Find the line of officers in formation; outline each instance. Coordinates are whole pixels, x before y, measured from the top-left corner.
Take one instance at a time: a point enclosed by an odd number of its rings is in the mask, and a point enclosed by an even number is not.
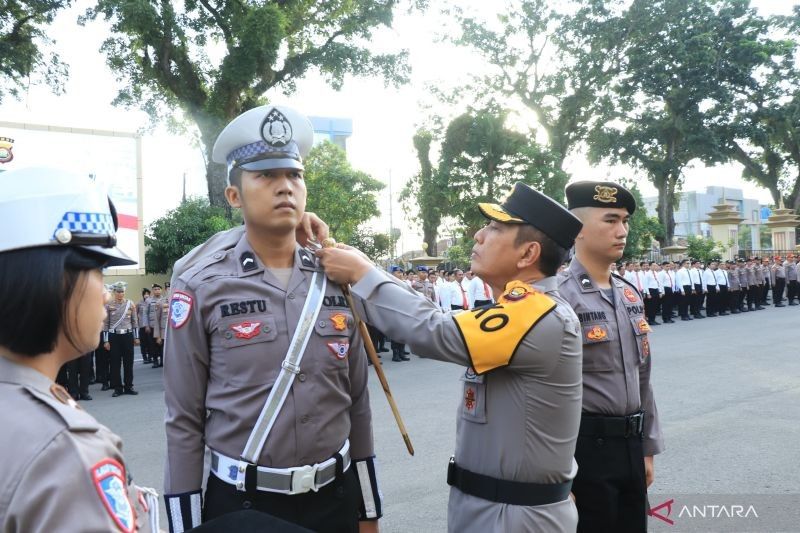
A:
[[[107,314],[97,349],[63,365],[58,374],[57,383],[66,388],[74,400],[88,401],[93,399],[89,392],[89,384],[100,383],[102,391],[113,390],[112,396],[139,395],[134,386],[134,345],[140,346],[144,364],[152,364],[152,368],[163,367],[163,348],[167,322],[169,299],[169,283],[165,283],[166,291],[156,282],[150,289],[143,289],[141,299],[137,304],[126,297],[127,283],[121,281],[106,285],[106,290],[113,296],[105,306]]]
[[[765,309],[771,291],[771,300],[774,307],[796,306],[800,297],[797,257],[792,253],[785,256],[739,258],[725,261],[717,259],[706,263],[693,259],[684,259],[678,262],[666,261],[659,263],[655,261],[629,262],[611,265],[611,271],[635,285],[644,298],[646,314],[649,325],[654,326],[664,323],[674,323],[674,317],[687,321]],[[662,322],[657,321],[660,315]]]
[[[391,274],[417,292],[446,311],[459,310],[468,310],[494,303],[493,289],[483,280],[470,270],[464,271],[460,269],[449,270],[441,269],[436,270],[422,265],[418,266],[414,269],[403,270],[401,266],[393,265],[388,269]],[[409,353],[403,344],[390,339],[393,362],[409,361]],[[386,336],[370,324],[369,328],[371,339],[378,353],[389,351],[385,346]]]

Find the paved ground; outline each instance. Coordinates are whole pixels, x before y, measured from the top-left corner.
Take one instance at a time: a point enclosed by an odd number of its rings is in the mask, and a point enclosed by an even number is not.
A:
[[[783,498],[800,506],[800,425],[797,420],[800,406],[800,337],[800,306],[658,326],[652,333],[654,389],[665,432],[667,451],[656,458],[656,480],[649,497],[654,505],[673,494],[706,494],[765,495],[772,500]],[[459,398],[459,367],[412,357],[411,363],[385,363],[384,367],[417,452],[413,458],[407,454],[376,378],[370,382],[385,513],[383,532],[437,532],[446,530],[446,464],[454,445],[456,403]],[[116,398],[92,385],[95,401],[83,403],[87,409],[124,438],[126,458],[138,483],[161,488],[165,440],[163,428],[163,388],[160,371],[136,362],[135,384],[141,395]],[[704,531],[742,530],[726,521],[703,527]],[[751,531],[769,531],[761,527]]]

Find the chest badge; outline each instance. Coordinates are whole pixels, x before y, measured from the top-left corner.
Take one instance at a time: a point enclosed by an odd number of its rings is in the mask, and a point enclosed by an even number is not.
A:
[[[642,338],[642,356],[644,360],[650,356],[650,346],[649,341],[647,337]]]
[[[465,389],[464,406],[465,410],[470,413],[474,413],[476,409],[476,393],[475,388],[471,386],[467,386]]]
[[[647,321],[643,318],[638,322],[638,325],[640,333],[646,333],[651,331],[651,328]]]
[[[628,301],[633,303],[638,302],[638,298],[634,291],[630,288],[629,287],[624,287],[623,292],[623,293],[625,297]]]
[[[336,331],[343,331],[347,329],[347,315],[340,313],[335,313],[330,316],[331,323],[332,321],[333,326]]]
[[[608,335],[606,329],[600,326],[593,326],[586,334],[586,339],[593,341],[597,341],[606,339]]]
[[[249,321],[229,326],[233,331],[236,338],[245,339],[250,339],[256,337],[260,332],[261,322],[254,322]]]
[[[338,359],[342,360],[346,358],[349,353],[350,342],[328,342],[327,345],[332,354]]]

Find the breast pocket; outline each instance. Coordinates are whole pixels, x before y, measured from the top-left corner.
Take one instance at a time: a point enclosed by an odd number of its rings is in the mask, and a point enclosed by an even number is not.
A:
[[[461,401],[460,410],[462,418],[471,422],[484,424],[487,423],[486,400],[486,385],[487,375],[476,375],[472,368],[468,368],[465,373],[461,378],[463,385],[463,395]]]
[[[606,322],[587,323],[581,325],[583,348],[583,370],[587,372],[599,372],[612,371],[614,366],[614,352],[617,345],[615,335],[614,329]]]
[[[321,349],[326,355],[320,362],[320,370],[327,371],[346,370],[349,365],[348,361],[351,355],[350,340],[353,336],[355,328],[353,314],[348,310],[324,310],[319,313],[314,329],[318,340],[322,345]]]
[[[212,353],[212,366],[215,359],[223,362],[225,381],[233,385],[248,385],[273,383],[280,369],[280,365],[286,354],[276,346],[277,331],[275,318],[271,316],[259,316],[243,317],[239,316],[234,319],[221,320],[212,334],[212,350],[217,353]]]

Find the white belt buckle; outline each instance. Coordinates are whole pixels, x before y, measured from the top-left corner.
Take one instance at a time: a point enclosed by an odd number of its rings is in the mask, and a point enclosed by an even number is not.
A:
[[[299,467],[293,471],[291,481],[291,489],[293,494],[305,493],[312,489],[315,493],[319,489],[316,487],[315,478],[317,469],[315,466],[305,465],[306,466]]]

